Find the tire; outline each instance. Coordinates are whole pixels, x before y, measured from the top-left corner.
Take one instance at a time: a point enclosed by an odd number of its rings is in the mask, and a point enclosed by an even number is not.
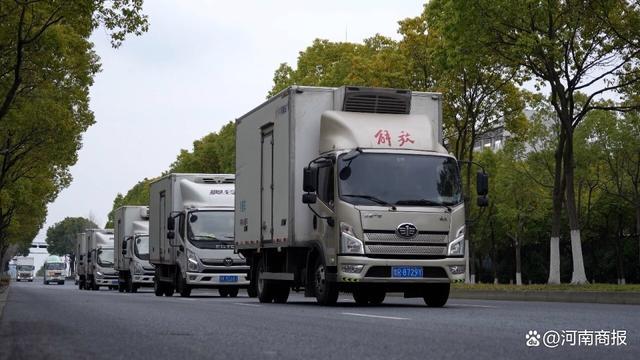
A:
[[[60,285],[64,285],[65,283],[65,281],[59,281],[58,284]]]
[[[233,288],[229,288],[228,291],[228,295],[233,298],[237,297],[239,292],[239,288],[235,287]]]
[[[186,279],[182,277],[181,272],[177,271],[176,275],[176,279],[177,291],[180,295],[182,297],[189,297],[191,293],[191,287],[186,283]]]
[[[133,284],[132,289],[132,293],[137,293],[139,286],[138,284]]]
[[[247,293],[250,298],[254,298],[258,296],[257,283],[257,267],[252,265],[250,268],[250,283],[247,289]]]
[[[353,290],[353,298],[357,305],[364,306],[369,304],[369,294],[367,290],[362,288],[358,288]]]
[[[175,290],[173,285],[171,284],[165,283],[163,287],[164,287],[164,291],[163,292],[164,296],[169,297],[173,296]]]
[[[16,279],[16,282],[21,282],[21,280],[20,279]]]
[[[313,283],[316,299],[319,305],[329,306],[336,305],[339,294],[337,284],[326,280],[326,267],[322,258],[318,257],[314,268]]]
[[[164,288],[163,283],[158,280],[157,275],[154,278],[154,294],[159,297],[163,295],[164,291]]]
[[[274,296],[274,302],[277,303],[282,304],[287,302],[289,296],[290,290],[289,284],[284,283],[286,284],[274,284],[276,290]]]
[[[386,296],[386,292],[382,290],[370,290],[368,296],[368,301],[370,305],[380,305],[383,303]]]
[[[83,290],[84,286],[83,282],[81,281],[79,281],[78,284],[78,288],[79,290]]]
[[[44,285],[49,285],[49,282],[45,280],[43,282]]]
[[[247,293],[250,298],[254,298],[257,297],[257,289],[255,284],[251,285],[251,283],[247,289]]]
[[[224,287],[222,287],[218,289],[218,290],[220,297],[227,297],[229,294],[228,289]]]
[[[265,262],[264,257],[261,257],[258,262],[258,267],[256,273],[256,283],[257,295],[259,302],[264,303],[272,303],[274,299],[274,294],[273,283],[262,279],[262,273],[266,272],[266,266]]]
[[[125,289],[125,285],[121,282],[119,282],[118,286],[118,290],[120,293],[124,293]]]
[[[450,291],[450,283],[444,284],[428,284],[425,288],[425,292],[423,298],[427,306],[432,307],[441,307],[445,305],[448,299]]]
[[[132,293],[133,291],[133,284],[132,279],[131,277],[127,277],[126,280],[126,292],[128,293]]]

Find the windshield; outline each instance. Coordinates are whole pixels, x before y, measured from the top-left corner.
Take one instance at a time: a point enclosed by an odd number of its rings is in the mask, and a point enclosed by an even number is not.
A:
[[[148,235],[139,235],[135,237],[135,245],[134,250],[136,257],[137,257],[142,260],[149,260],[149,239]]]
[[[65,264],[63,263],[47,263],[46,266],[46,270],[64,270],[65,268]]]
[[[372,205],[445,206],[459,204],[462,200],[461,186],[458,165],[452,157],[439,156],[387,153],[363,153],[349,161],[344,161],[341,156],[339,160],[339,188],[341,200],[357,205]]]
[[[190,242],[198,248],[211,249],[233,249],[234,233],[234,213],[231,211],[195,211],[188,214],[188,238]]]
[[[102,249],[99,249],[97,253],[97,261],[100,266],[105,267],[112,267],[114,263],[114,250],[111,248],[106,248]]]
[[[16,271],[30,271],[34,270],[34,266],[30,265],[17,265],[16,269],[18,270]]]

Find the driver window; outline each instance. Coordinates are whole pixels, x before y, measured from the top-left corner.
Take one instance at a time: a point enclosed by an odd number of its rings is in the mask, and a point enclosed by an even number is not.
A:
[[[184,239],[185,233],[184,228],[185,230],[185,217],[184,213],[181,213],[178,217],[177,219],[179,224],[178,228],[180,237]]]
[[[333,208],[334,194],[334,166],[326,166],[318,168],[318,185],[317,194],[319,199],[326,204],[329,208]]]

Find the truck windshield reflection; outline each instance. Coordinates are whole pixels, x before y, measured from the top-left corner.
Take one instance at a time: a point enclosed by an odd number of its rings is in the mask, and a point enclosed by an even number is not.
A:
[[[188,239],[195,247],[207,249],[233,248],[234,234],[234,213],[231,211],[194,211],[189,213],[188,230]]]

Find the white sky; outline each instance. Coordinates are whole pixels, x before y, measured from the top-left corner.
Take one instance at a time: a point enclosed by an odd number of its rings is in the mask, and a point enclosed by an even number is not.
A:
[[[95,114],[96,124],[85,133],[77,164],[71,170],[74,180],[49,207],[47,220],[37,239],[44,240],[47,227],[69,216],[92,216],[103,227],[117,192],[124,193],[141,179],[158,175],[169,167],[181,149],[192,149],[192,143],[263,102],[271,87],[274,70],[284,61],[295,67],[298,54],[318,38],[340,41],[358,42],[377,33],[397,39],[397,20],[418,16],[422,11],[424,1],[411,0],[235,1],[191,0],[146,0],[144,8],[150,19],[150,31],[140,37],[131,37],[117,51],[111,48],[106,34],[100,30],[92,36],[104,70],[96,76],[91,92],[91,107]]]

